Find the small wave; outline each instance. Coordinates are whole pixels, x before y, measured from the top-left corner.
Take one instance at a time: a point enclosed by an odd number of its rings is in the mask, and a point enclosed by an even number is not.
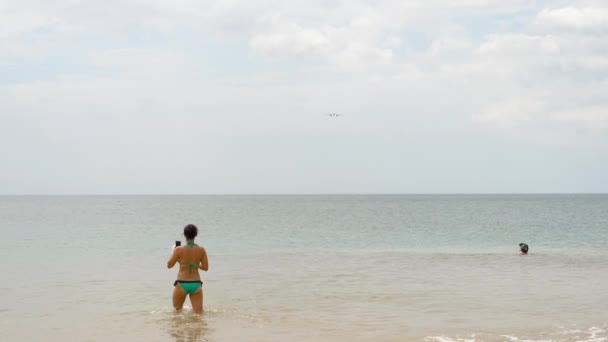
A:
[[[425,341],[430,342],[476,342],[476,338],[454,338],[446,336],[429,336],[425,338]]]
[[[148,312],[148,314],[155,315],[164,315],[168,314],[179,315],[189,315],[192,313],[192,309],[189,305],[184,305],[182,310],[178,312],[172,307],[165,307],[154,309]],[[240,311],[236,309],[230,310],[225,308],[215,307],[205,307],[203,314],[205,316],[213,315],[211,316],[219,316],[223,315],[232,316],[236,316],[243,315]]]
[[[174,309],[170,307],[162,307],[164,308],[156,309],[155,309],[149,312],[151,314],[163,314],[170,313],[174,311]]]
[[[604,326],[598,327],[594,326],[586,329],[573,329],[561,330],[550,332],[544,332],[534,335],[525,335],[505,334],[501,335],[485,334],[473,334],[466,336],[450,336],[442,335],[425,337],[425,342],[476,342],[497,341],[520,342],[608,342],[608,327]]]
[[[509,335],[501,335],[501,337],[503,337],[507,339],[507,341],[511,341],[516,342],[514,341],[525,342],[552,342],[557,340],[547,339],[532,339],[524,338],[526,339],[521,339],[515,336]]]

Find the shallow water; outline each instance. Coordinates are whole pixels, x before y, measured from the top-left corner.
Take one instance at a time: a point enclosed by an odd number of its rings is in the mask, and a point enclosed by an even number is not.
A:
[[[0,197],[0,271],[4,278],[0,288],[0,340],[59,341],[67,340],[94,341],[120,340],[147,341],[483,341],[608,341],[608,195],[470,195],[466,196],[200,196]],[[188,223],[196,223],[202,231],[197,241],[208,249],[211,271],[204,275],[205,313],[202,317],[170,310],[172,285],[176,272],[165,267],[173,241],[180,238],[181,228]],[[531,245],[531,255],[517,255],[517,244],[523,240]]]

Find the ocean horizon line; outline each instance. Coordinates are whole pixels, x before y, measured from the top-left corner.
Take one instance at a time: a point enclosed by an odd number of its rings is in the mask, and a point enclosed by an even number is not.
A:
[[[67,193],[63,194],[59,193],[36,193],[14,194],[0,194],[0,197],[118,197],[151,196],[158,197],[165,196],[169,197],[182,196],[212,196],[216,197],[229,196],[249,197],[264,196],[549,196],[572,195],[608,195],[608,192],[497,192],[493,193],[489,192],[482,192],[426,193],[373,193],[368,193]]]

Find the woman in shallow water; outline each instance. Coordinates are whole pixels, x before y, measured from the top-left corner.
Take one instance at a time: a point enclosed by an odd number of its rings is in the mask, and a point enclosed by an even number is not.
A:
[[[200,315],[203,311],[203,296],[202,283],[198,269],[208,271],[208,257],[205,249],[195,244],[194,240],[198,232],[197,226],[190,224],[184,228],[184,235],[186,239],[186,245],[174,248],[173,253],[167,264],[168,269],[173,267],[176,263],[179,263],[179,269],[177,279],[174,284],[173,299],[173,305],[176,310],[181,310],[188,294],[190,296],[193,312]]]

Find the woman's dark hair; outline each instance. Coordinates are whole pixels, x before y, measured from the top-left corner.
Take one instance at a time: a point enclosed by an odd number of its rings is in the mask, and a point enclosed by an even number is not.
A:
[[[192,224],[188,224],[188,225],[184,227],[184,236],[188,239],[194,239],[197,235],[198,234],[198,230],[196,226]]]

